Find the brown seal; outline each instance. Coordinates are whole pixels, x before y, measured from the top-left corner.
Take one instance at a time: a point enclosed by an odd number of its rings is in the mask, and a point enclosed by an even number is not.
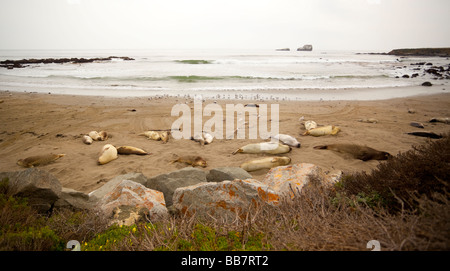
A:
[[[388,153],[383,151],[379,151],[369,147],[365,146],[358,145],[352,144],[331,144],[329,145],[325,145],[315,146],[314,149],[325,149],[335,151],[337,152],[351,155],[353,158],[363,160],[361,161],[376,160],[387,160],[392,156]]]
[[[142,155],[147,155],[151,154],[142,149],[131,146],[121,146],[117,148],[117,150],[118,154],[127,155],[131,154]]]
[[[29,168],[41,165],[45,165],[50,163],[66,155],[64,154],[46,154],[48,155],[43,155],[33,156],[23,159],[19,159],[17,162],[18,165]]]
[[[172,161],[171,160],[171,164],[176,162],[185,163],[193,166],[193,167],[197,166],[206,167],[207,165],[207,163],[205,159],[199,156],[192,156],[186,155],[188,156],[180,156],[176,159]]]

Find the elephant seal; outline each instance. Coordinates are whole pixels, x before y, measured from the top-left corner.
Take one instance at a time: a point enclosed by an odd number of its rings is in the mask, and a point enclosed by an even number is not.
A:
[[[281,144],[277,142],[262,142],[264,143],[259,143],[249,144],[242,147],[236,150],[232,153],[233,155],[237,153],[245,153],[258,154],[262,153],[271,154],[279,154],[286,153],[290,151],[291,151],[291,147],[287,145]]]
[[[300,148],[301,144],[297,141],[297,139],[289,135],[285,134],[278,134],[274,136],[271,136],[271,138],[282,142],[284,144],[289,146],[294,147]]]
[[[96,131],[93,131],[89,132],[88,136],[92,138],[95,141],[101,141],[101,137],[102,138],[98,132]]]
[[[151,139],[157,141],[161,140],[161,134],[156,131],[146,131],[146,132],[139,134],[139,135],[143,136],[141,135],[148,137],[146,138]]]
[[[337,152],[351,155],[353,158],[363,160],[361,161],[376,160],[386,160],[393,156],[388,153],[389,152],[379,151],[374,149],[366,146],[357,145],[353,144],[332,144],[326,145],[315,146],[314,149],[325,149],[335,151]]]
[[[269,169],[274,167],[288,165],[291,161],[292,160],[288,157],[267,157],[244,162],[244,163],[240,165],[240,167],[248,172],[253,171],[255,171],[261,169]]]
[[[314,121],[305,121],[304,124],[306,130],[309,130],[317,128],[317,123]]]
[[[43,155],[33,156],[23,159],[19,159],[17,162],[18,165],[28,168],[48,164],[66,155],[64,154],[46,154],[48,155]]]
[[[436,117],[438,118],[433,118],[428,122],[439,122],[443,123],[450,124],[450,118],[440,117]]]
[[[93,139],[88,135],[84,135],[82,139],[82,142],[88,145],[92,144],[93,143]]]
[[[321,136],[326,135],[336,135],[340,130],[340,128],[336,126],[332,125],[328,125],[330,126],[327,126],[316,128],[306,131],[303,135]]]
[[[421,132],[410,132],[406,134],[415,136],[424,137],[435,139],[439,139],[443,137],[443,136],[436,134],[432,132],[425,132],[419,131]]]
[[[170,133],[169,131],[164,131],[160,133],[159,132],[162,141],[164,142],[162,143],[167,143],[169,139]]]
[[[148,155],[151,154],[147,152],[139,148],[138,148],[131,146],[121,146],[117,148],[117,150],[118,154],[129,155],[129,154],[144,155]]]
[[[102,131],[97,134],[100,136],[100,141],[104,141],[108,139],[109,136],[107,132],[106,131]]]
[[[180,156],[170,162],[170,164],[172,164],[176,162],[185,163],[193,166],[193,167],[197,166],[206,167],[207,165],[207,164],[206,160],[199,156]]]
[[[189,138],[192,140],[201,144],[202,145],[206,145],[212,143],[213,140],[213,136],[210,134],[206,132],[204,132],[203,135],[194,135],[196,136]]]
[[[378,120],[374,118],[364,118],[362,119],[358,119],[359,122],[368,123],[374,123],[374,124],[378,123]]]
[[[98,159],[98,163],[99,165],[103,165],[109,162],[118,158],[118,152],[116,148],[112,145],[110,144],[106,144],[102,149],[101,153]]]

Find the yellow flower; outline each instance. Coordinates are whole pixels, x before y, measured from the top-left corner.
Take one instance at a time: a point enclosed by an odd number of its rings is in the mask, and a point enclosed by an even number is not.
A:
[[[135,226],[132,230],[134,234],[136,232],[136,228]]]

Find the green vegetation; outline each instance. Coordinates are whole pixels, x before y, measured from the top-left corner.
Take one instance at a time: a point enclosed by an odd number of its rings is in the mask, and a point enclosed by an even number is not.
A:
[[[212,64],[212,61],[206,60],[176,60],[176,62],[184,64]]]
[[[222,77],[215,77],[201,76],[191,75],[189,76],[169,76],[169,78],[173,80],[177,80],[179,82],[188,83],[192,83],[200,81],[215,80],[221,80],[224,78]]]
[[[0,181],[0,250],[64,250],[68,240],[79,240],[82,251],[141,250],[176,251],[290,250],[366,250],[367,241],[374,239],[380,241],[382,250],[450,250],[450,244],[450,203],[448,190],[450,169],[450,138],[447,134],[443,139],[429,142],[382,163],[370,173],[358,173],[345,176],[332,188],[320,186],[320,182],[314,182],[297,194],[294,200],[285,202],[280,207],[261,206],[244,216],[237,217],[233,224],[214,220],[202,220],[194,216],[172,216],[166,220],[157,223],[143,222],[130,226],[109,225],[108,220],[93,212],[54,211],[50,217],[37,214],[27,203],[27,199],[8,196],[8,178]],[[315,180],[321,177],[311,176]]]

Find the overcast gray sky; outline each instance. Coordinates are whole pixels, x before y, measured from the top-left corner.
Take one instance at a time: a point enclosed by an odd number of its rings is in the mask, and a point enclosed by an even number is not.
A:
[[[450,47],[450,0],[444,0],[0,0],[0,49],[156,49],[251,48],[266,49],[287,47],[296,48],[304,44],[313,44],[315,49],[340,49],[386,51],[394,48],[417,47]]]

